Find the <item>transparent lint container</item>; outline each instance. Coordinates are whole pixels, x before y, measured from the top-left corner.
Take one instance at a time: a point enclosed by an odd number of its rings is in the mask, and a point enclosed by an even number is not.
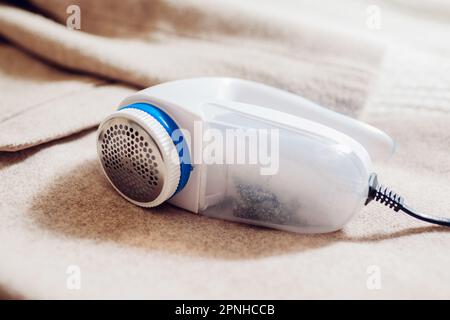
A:
[[[232,105],[217,103],[204,104],[204,121],[203,128],[207,143],[203,145],[203,159],[206,163],[203,167],[201,183],[200,213],[207,216],[295,232],[304,233],[331,232],[340,229],[364,204],[368,190],[370,160],[364,149],[350,138],[332,129],[307,120],[276,111],[251,105],[237,103]],[[219,139],[222,139],[222,152],[220,146]]]

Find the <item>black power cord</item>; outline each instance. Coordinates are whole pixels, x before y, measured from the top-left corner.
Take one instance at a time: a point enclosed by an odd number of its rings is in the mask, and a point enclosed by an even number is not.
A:
[[[434,224],[450,227],[450,218],[432,216],[425,214],[419,213],[408,207],[404,202],[403,198],[397,194],[389,188],[378,184],[377,174],[373,173],[370,177],[369,182],[369,190],[367,199],[365,203],[367,205],[370,201],[374,200],[383,204],[391,208],[397,212],[401,210],[402,211],[415,218]]]

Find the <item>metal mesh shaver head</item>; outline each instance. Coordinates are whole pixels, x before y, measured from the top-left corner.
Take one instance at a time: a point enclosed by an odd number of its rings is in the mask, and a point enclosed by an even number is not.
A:
[[[138,109],[124,109],[114,113],[105,119],[99,126],[97,138],[97,150],[104,173],[117,191],[128,200],[136,204],[147,207],[156,206],[168,199],[175,193],[180,177],[180,164],[175,147],[169,135],[159,122],[150,115]]]

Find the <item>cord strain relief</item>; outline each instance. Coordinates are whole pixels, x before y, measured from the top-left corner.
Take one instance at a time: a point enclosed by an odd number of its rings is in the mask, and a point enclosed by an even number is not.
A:
[[[368,197],[365,204],[367,205],[372,199],[391,208],[396,212],[402,209],[404,203],[404,199],[390,188],[382,185],[378,185],[377,176],[374,172],[369,179],[369,188]]]
[[[392,208],[396,212],[400,210],[403,206],[403,197],[402,197],[396,193],[391,189],[382,185],[379,185],[376,190],[376,194],[374,200]]]

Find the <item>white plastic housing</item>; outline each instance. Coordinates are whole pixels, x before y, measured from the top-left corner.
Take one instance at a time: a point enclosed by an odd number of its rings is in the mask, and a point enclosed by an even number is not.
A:
[[[254,138],[259,139],[258,143],[270,141],[272,150],[266,154],[274,156],[268,161],[251,164],[228,163],[225,158],[217,164],[206,165],[202,173],[200,200],[200,214],[223,219],[254,224],[284,230],[303,233],[331,232],[340,229],[363,205],[368,193],[368,183],[371,167],[370,159],[366,151],[356,141],[337,131],[317,123],[270,109],[238,103],[211,103],[204,106],[205,130],[219,130],[225,137],[227,129],[251,129]],[[277,133],[278,139],[270,139],[266,136],[258,136],[257,132]]]
[[[227,78],[198,78],[170,82],[145,89],[124,100],[120,106],[124,106],[138,102],[150,103],[165,111],[182,129],[194,136],[194,123],[200,121],[208,128],[223,130],[230,128],[279,129],[279,171],[272,175],[260,175],[260,167],[253,165],[217,165],[195,164],[187,185],[168,202],[190,211],[216,217],[297,232],[329,232],[341,228],[362,206],[367,195],[369,175],[372,171],[370,158],[387,159],[395,148],[391,138],[383,132],[364,123],[322,107],[296,95],[264,85],[244,80]],[[247,193],[238,184],[253,186],[253,192],[258,191],[261,197],[249,200],[255,202],[270,199],[280,204],[271,209],[266,206],[256,206],[256,211],[261,211],[257,218],[243,215],[238,209],[243,207],[236,197]],[[190,152],[192,160],[201,152],[191,146]],[[199,144],[197,138],[193,137],[191,145]],[[285,217],[274,217],[281,212],[285,212]]]

